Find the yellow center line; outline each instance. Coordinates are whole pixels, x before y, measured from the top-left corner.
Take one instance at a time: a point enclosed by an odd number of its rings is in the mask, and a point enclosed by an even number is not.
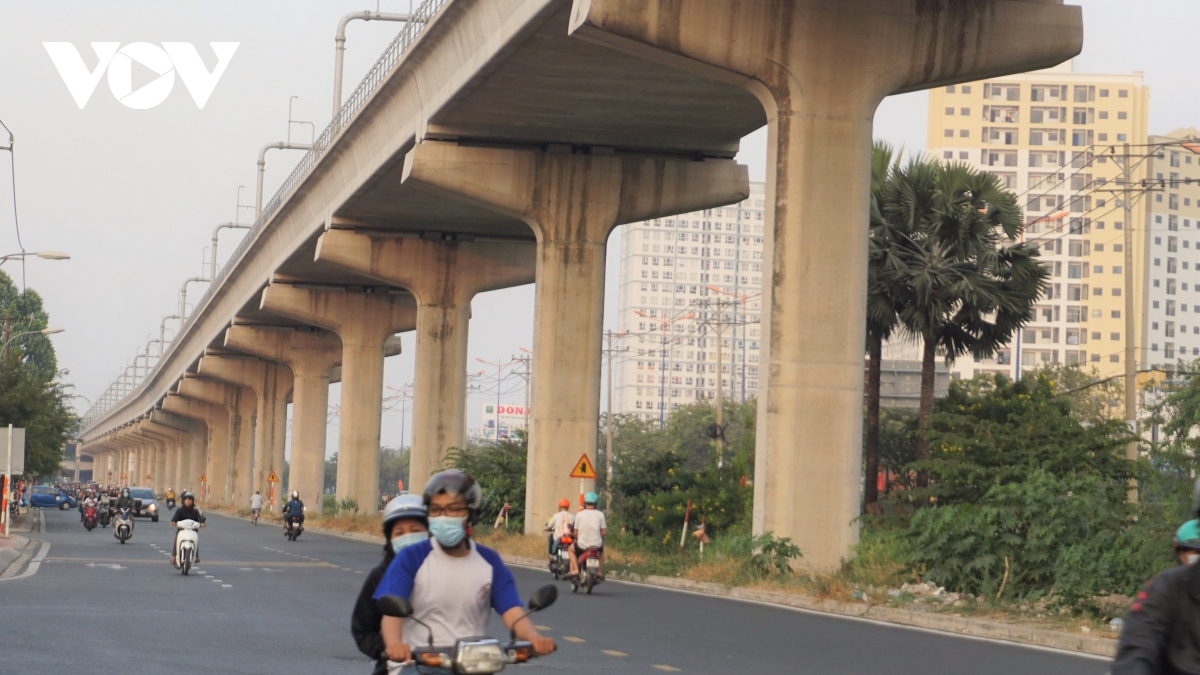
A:
[[[656,664],[652,666],[660,671],[671,672],[681,672],[681,669],[668,665]]]
[[[573,636],[564,636],[563,639],[570,642],[575,643],[585,643],[586,641],[581,638]]]
[[[535,623],[535,627],[537,630],[544,631],[548,631],[552,630],[549,626],[541,625],[536,625]]]

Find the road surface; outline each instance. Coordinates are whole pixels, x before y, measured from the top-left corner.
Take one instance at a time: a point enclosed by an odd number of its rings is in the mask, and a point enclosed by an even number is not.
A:
[[[121,546],[107,529],[84,530],[75,511],[45,511],[46,532],[33,535],[51,543],[45,559],[33,576],[0,581],[0,673],[71,672],[97,668],[129,675],[175,672],[293,675],[371,672],[369,660],[358,652],[349,632],[349,615],[365,574],[382,558],[381,546],[307,531],[297,542],[287,542],[278,526],[252,524],[214,514],[201,534],[201,566],[184,578],[167,561],[174,532],[168,522],[138,521],[132,541]],[[599,674],[738,673],[928,675],[1052,673],[1056,675],[1101,675],[1109,669],[1105,660],[1054,651],[615,582],[602,584],[592,596],[572,595],[562,583],[558,604],[534,617],[560,645],[556,654],[510,671]],[[543,571],[513,569],[524,598],[552,579]],[[503,636],[500,621],[493,616],[492,635]]]

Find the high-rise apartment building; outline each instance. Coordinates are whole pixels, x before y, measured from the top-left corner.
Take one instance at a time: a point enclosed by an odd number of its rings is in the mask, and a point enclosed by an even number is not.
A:
[[[1111,157],[1127,144],[1134,146],[1131,154],[1145,150],[1149,93],[1140,73],[1128,75],[1077,74],[1066,64],[1057,68],[936,89],[929,93],[928,152],[931,157],[964,163],[995,174],[1018,196],[1026,216],[1025,240],[1040,247],[1044,264],[1050,269],[1049,289],[1037,304],[1035,318],[1012,344],[990,359],[959,358],[952,369],[961,378],[983,373],[1017,374],[1018,369],[1033,369],[1046,362],[1095,366],[1104,375],[1120,374],[1124,370],[1126,274],[1135,274],[1136,317],[1142,317],[1145,208],[1135,208],[1133,222],[1128,224],[1116,194],[1107,190],[1122,173],[1122,164]],[[1126,227],[1133,227],[1135,270],[1126,269],[1124,251]],[[1166,345],[1164,317],[1157,342],[1163,350]],[[1200,349],[1199,332],[1188,346]],[[1182,217],[1183,210],[1161,211],[1164,217],[1170,212]],[[1146,165],[1134,160],[1138,172]],[[1165,311],[1166,296],[1158,300]]]
[[[761,293],[764,274],[764,183],[752,183],[750,196],[739,204],[626,225],[622,229],[617,329],[628,334],[613,346],[622,350],[613,362],[614,413],[633,413],[646,420],[656,420],[691,402],[716,399],[718,377],[725,400],[743,400],[757,396],[759,376]]]
[[[1147,158],[1146,178],[1154,181],[1143,197],[1148,228],[1145,234],[1147,279],[1144,291],[1145,309],[1141,317],[1144,339],[1139,345],[1139,362],[1146,364],[1171,364],[1200,357],[1200,132],[1193,128],[1177,130],[1166,135],[1150,137]]]

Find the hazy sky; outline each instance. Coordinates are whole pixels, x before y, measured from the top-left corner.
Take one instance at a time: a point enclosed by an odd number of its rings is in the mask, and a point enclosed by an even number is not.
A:
[[[288,97],[295,96],[294,117],[325,127],[332,107],[333,37],[338,19],[346,12],[374,8],[374,1],[334,0],[179,3],[96,0],[85,2],[0,0],[0,117],[16,136],[16,177],[22,238],[26,250],[60,249],[73,255],[67,262],[32,260],[27,264],[27,283],[43,294],[53,324],[67,330],[53,337],[61,363],[79,394],[94,399],[158,330],[161,316],[176,312],[178,288],[186,277],[203,276],[202,261],[216,223],[252,219],[252,209],[237,210],[238,187],[243,205],[253,205],[257,149],[287,136]],[[1197,0],[1084,0],[1086,46],[1075,66],[1079,72],[1144,73],[1151,90],[1150,133],[1200,124],[1194,82],[1193,27],[1200,14]],[[198,109],[178,77],[169,98],[153,109],[136,111],[117,102],[103,78],[83,111],[76,106],[41,43],[73,42],[90,68],[96,59],[87,43],[94,42],[192,42],[210,67],[214,61],[208,42],[241,42],[203,111]],[[469,356],[503,361],[532,343],[533,290],[527,287],[478,295],[474,303]],[[876,135],[912,151],[925,148],[926,96],[919,93],[886,100],[876,115]],[[344,93],[348,95],[398,30],[399,24],[354,22],[349,29]],[[0,152],[0,255],[19,250],[14,229],[8,156]],[[273,151],[267,156],[266,202],[302,153]],[[406,353],[388,360],[384,383],[397,388],[412,380],[412,334],[403,340]],[[744,140],[742,157],[755,181],[765,176],[765,134],[761,130]],[[383,444],[400,443],[400,413],[384,414]],[[613,308],[619,233],[610,243],[609,319]],[[468,408],[471,426],[478,426],[480,404],[494,398],[473,393]],[[504,382],[507,403],[524,401],[518,377]],[[221,238],[222,261],[235,246],[242,233],[225,231]],[[382,0],[382,11],[407,12],[409,0]],[[295,126],[292,140],[307,141],[308,126]],[[3,268],[20,282],[20,265],[9,261]],[[188,291],[197,299],[205,286],[193,284]],[[133,89],[151,78],[135,79]]]

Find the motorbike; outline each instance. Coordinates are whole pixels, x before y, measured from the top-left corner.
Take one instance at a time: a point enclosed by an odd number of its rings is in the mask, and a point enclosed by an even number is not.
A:
[[[600,571],[599,548],[588,548],[579,558],[580,574],[571,579],[572,592],[577,592],[582,586],[587,594],[591,594],[594,587],[602,581],[598,575]]]
[[[83,524],[87,531],[91,531],[98,525],[98,511],[96,506],[89,505],[84,507],[83,512]]]
[[[134,523],[132,511],[129,507],[123,507],[119,509],[114,522],[114,536],[123,544],[132,537],[134,527]]]
[[[180,533],[175,565],[178,570],[179,568],[184,576],[188,575],[191,568],[194,564],[197,557],[198,545],[198,531],[202,524],[189,518],[176,523]]]
[[[560,539],[559,544],[554,552],[550,557],[548,566],[549,570],[556,580],[561,579],[569,573],[570,567],[569,548],[573,543],[573,539],[567,536]]]
[[[111,513],[107,504],[101,502],[97,508],[98,522],[100,526],[105,528],[109,527],[111,520]]]
[[[173,496],[166,499],[166,504],[168,508],[173,510],[176,506],[176,501]]]
[[[388,595],[380,598],[377,604],[382,614],[400,618],[409,618],[426,627],[430,635],[428,647],[411,649],[412,661],[407,663],[388,662],[388,675],[397,675],[405,666],[416,665],[420,673],[474,673],[488,675],[502,671],[508,665],[523,664],[536,657],[531,642],[516,640],[514,632],[510,633],[510,640],[506,643],[487,637],[473,637],[458,639],[454,645],[438,646],[433,645],[432,630],[422,621],[413,617],[413,608],[406,598]],[[557,588],[551,584],[539,589],[528,601],[528,610],[522,618],[553,605],[557,598]]]
[[[303,525],[298,521],[288,518],[285,528],[285,536],[291,541],[295,541],[303,531]]]

